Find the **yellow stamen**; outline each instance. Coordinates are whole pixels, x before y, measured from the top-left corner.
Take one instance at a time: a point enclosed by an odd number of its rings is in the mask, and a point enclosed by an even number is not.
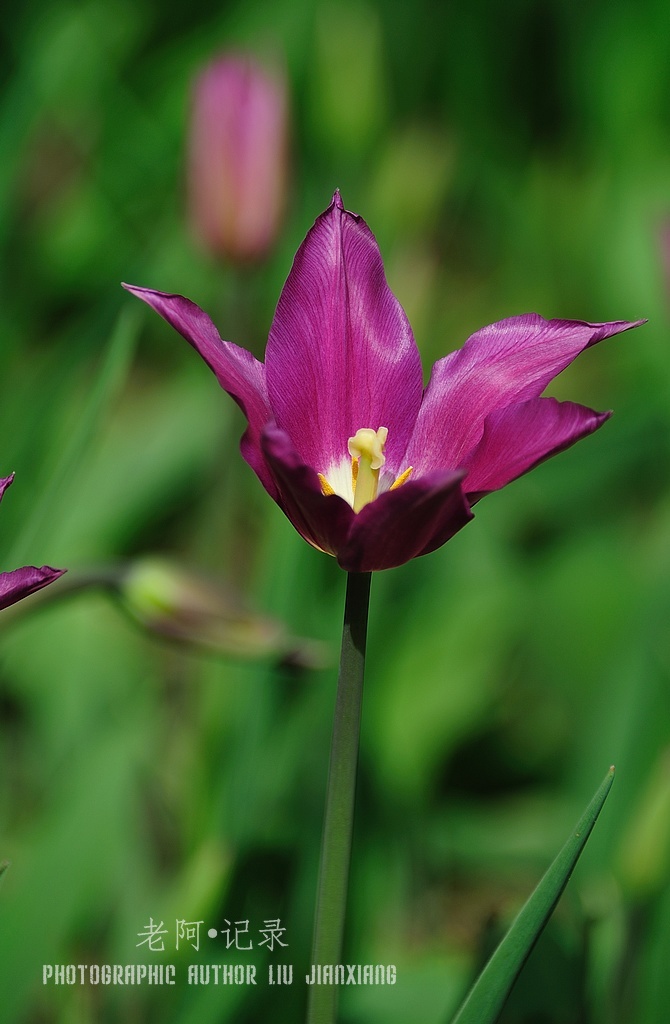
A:
[[[376,431],[370,428],[360,428],[354,436],[348,439],[348,449],[352,459],[358,463],[355,484],[353,510],[357,513],[367,504],[375,499],[377,495],[379,471],[386,461],[383,452],[389,430],[385,427],[380,427]]]
[[[317,474],[322,492],[326,496],[338,495],[350,503],[354,512],[358,513],[364,506],[377,498],[379,491],[379,476],[386,462],[384,450],[388,435],[388,428],[381,427],[376,430],[369,428],[360,428],[354,436],[348,439],[348,448],[351,459],[351,491],[348,486],[346,462],[332,465],[328,472],[329,479],[322,473]],[[382,490],[392,490],[401,487],[410,477],[413,472],[413,467],[406,468],[392,483],[389,479],[390,474],[385,473],[382,483]]]
[[[317,475],[319,479],[321,485],[322,493],[327,496],[330,495],[334,495],[336,492],[332,487],[323,474],[319,473]]]
[[[389,489],[392,490],[397,488],[403,485],[409,478],[413,471],[413,467],[409,467],[399,475],[397,479],[393,483]]]

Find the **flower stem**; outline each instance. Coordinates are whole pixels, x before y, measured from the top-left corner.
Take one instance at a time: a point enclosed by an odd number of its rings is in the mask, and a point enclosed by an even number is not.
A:
[[[348,573],[340,665],[332,736],[312,951],[312,965],[340,964],[344,926],[351,847],[360,728],[371,573]],[[335,1024],[337,986],[313,984],[310,988],[307,1024]]]

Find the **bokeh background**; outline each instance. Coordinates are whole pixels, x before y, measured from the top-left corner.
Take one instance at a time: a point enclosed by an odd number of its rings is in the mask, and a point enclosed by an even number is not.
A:
[[[616,413],[603,430],[478,506],[476,521],[437,553],[374,578],[346,962],[396,964],[398,985],[343,990],[342,1024],[447,1024],[482,959],[555,854],[612,761],[618,766],[614,789],[567,892],[504,1013],[506,1024],[665,1024],[670,997],[670,707],[667,626],[670,603],[670,242],[670,13],[662,0],[575,3],[562,0],[456,3],[289,0],[159,5],[152,0],[10,0],[0,27],[1,475],[18,474],[1,510],[2,568],[32,562],[71,567],[63,582],[4,614],[0,626],[0,858],[12,862],[0,884],[0,1003],[6,1024],[254,1024],[302,1020],[344,581],[334,561],[305,546],[238,456],[243,417],[183,340],[118,286],[121,280],[186,294],[210,312],[224,337],[262,353],[276,300],[297,246],[336,188],[376,231],[391,284],[412,321],[426,367],[486,323],[523,311],[590,320],[650,318],[647,326],[591,349],[557,380],[551,393]],[[250,51],[287,72],[291,114],[291,168],[286,218],[273,250],[258,268],[235,267],[198,247],[186,215],[186,139],[192,78],[213,55],[232,48]],[[150,554],[226,587],[204,650],[162,641],[137,622],[145,595],[85,584],[120,580]],[[174,988],[43,987],[42,963],[176,963],[181,979]],[[293,986],[188,986],[182,978],[189,963],[294,964]],[[255,948],[246,955],[204,932],[247,919]],[[150,918],[169,928],[163,955],[135,947]],[[175,920],[203,921],[200,949],[175,948]],[[288,946],[270,953],[258,946],[259,927],[280,918]]]

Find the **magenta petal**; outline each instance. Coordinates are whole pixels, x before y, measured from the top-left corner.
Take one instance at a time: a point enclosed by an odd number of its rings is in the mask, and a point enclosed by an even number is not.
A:
[[[434,366],[404,462],[420,473],[439,468],[453,468],[462,464],[481,438],[486,417],[493,411],[538,397],[551,380],[586,348],[601,340],[639,325],[646,321],[595,324],[578,321],[546,320],[536,314],[526,314],[504,320],[479,330],[469,338],[463,348],[438,361]]]
[[[312,545],[330,554],[336,554],[345,541],[355,515],[349,504],[337,495],[324,496],[316,473],[302,462],[295,450],[288,435],[274,424],[270,424],[263,432],[262,440],[264,453],[275,478],[279,495],[276,500],[298,532]]]
[[[393,568],[441,546],[474,517],[463,493],[463,471],[433,473],[416,480],[410,480],[398,488],[382,494],[374,501],[364,507],[356,517],[346,544],[338,553],[339,564],[348,571],[364,572]]]
[[[264,366],[248,351],[232,343],[223,341],[211,320],[197,305],[182,296],[123,284],[124,288],[150,305],[196,349],[215,374],[220,384],[238,404],[248,419],[249,426],[241,441],[241,452],[272,497],[276,499],[276,489],[261,452],[260,437],[263,428],[272,417],[267,395]]]
[[[521,403],[492,413],[485,420],[484,432],[479,443],[463,464],[468,473],[466,490],[470,501],[474,502],[487,493],[500,488],[533,468],[539,463],[570,446],[578,440],[599,428],[610,416],[610,412],[600,413],[571,402],[559,402],[553,398],[540,398]]]
[[[337,192],[329,209],[319,217],[299,249],[278,304],[265,355],[269,398],[278,426],[287,432],[302,462],[323,473],[347,455],[347,441],[359,428],[387,426],[389,433],[385,451],[388,471],[397,473],[421,402],[422,378],[420,359],[408,320],[386,281],[381,256],[374,236],[361,218],[345,210]]]
[[[41,589],[62,575],[67,570],[54,569],[48,566],[37,567],[29,566],[16,569],[8,572],[0,573],[0,611],[36,591]],[[6,478],[0,478],[0,500],[14,479],[14,473]]]
[[[5,478],[0,478],[0,499],[1,501],[4,494],[7,489],[13,482],[14,478],[13,472],[9,477]]]
[[[48,566],[37,567],[27,566],[8,572],[0,573],[0,610],[4,609],[13,604],[48,585],[63,574],[65,570],[54,569]]]

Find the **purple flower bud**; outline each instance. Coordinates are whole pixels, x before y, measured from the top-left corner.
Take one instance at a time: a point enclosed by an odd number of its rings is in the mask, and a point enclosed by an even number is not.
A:
[[[227,54],[210,63],[195,81],[190,128],[188,180],[190,217],[198,239],[212,253],[240,263],[261,260],[275,242],[285,206],[288,156],[287,91],[284,75],[276,69],[272,71],[262,67],[246,54]]]

